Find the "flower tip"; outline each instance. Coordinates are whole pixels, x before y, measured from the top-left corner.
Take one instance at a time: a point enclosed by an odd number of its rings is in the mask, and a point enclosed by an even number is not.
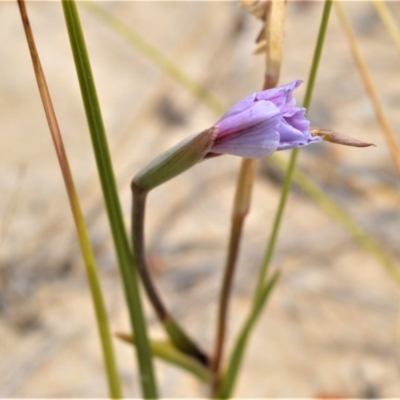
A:
[[[358,140],[346,135],[329,130],[314,127],[310,129],[312,136],[318,136],[322,138],[322,140],[342,145],[353,147],[371,147],[369,146],[378,147],[374,144]]]

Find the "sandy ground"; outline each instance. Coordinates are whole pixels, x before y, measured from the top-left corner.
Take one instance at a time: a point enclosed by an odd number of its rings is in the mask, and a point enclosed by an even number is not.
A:
[[[107,397],[107,391],[90,296],[61,177],[43,113],[16,4],[12,2],[0,2],[0,150],[0,397]],[[400,292],[378,261],[297,187],[293,187],[273,264],[284,274],[251,340],[236,394],[240,397],[305,397],[325,395],[348,397],[400,397],[399,314]],[[240,159],[227,156],[205,162],[150,194],[147,221],[147,241],[158,285],[175,315],[204,346],[212,349],[217,298],[227,240],[234,187]],[[377,148],[355,149],[323,144],[301,151],[300,167],[376,241],[397,263],[399,259],[399,179],[334,12],[327,37],[310,116],[313,124],[336,130],[378,144]],[[130,210],[129,181],[134,174],[152,158],[182,138],[214,124],[217,117],[84,7],[79,7],[109,138],[127,224]],[[262,87],[263,57],[251,55],[260,25],[232,2],[172,3],[115,2],[100,4],[127,23],[178,64],[184,72],[206,86],[227,105]],[[97,258],[113,331],[128,331],[128,321],[115,260],[61,8],[59,3],[29,2],[28,9]],[[252,292],[279,197],[282,175],[266,160],[260,164],[241,251],[230,318],[229,341],[231,345],[249,309]],[[370,3],[345,3],[387,115],[398,140],[400,129],[399,55]],[[323,4],[288,4],[282,84],[296,78],[306,80]],[[156,363],[163,397],[206,397],[207,389],[175,368]],[[132,349],[116,340],[115,345],[126,397],[139,396]],[[149,307],[147,307],[153,338],[163,334]],[[400,3],[392,2],[389,7],[400,21]],[[303,86],[296,95],[300,102],[305,91]]]

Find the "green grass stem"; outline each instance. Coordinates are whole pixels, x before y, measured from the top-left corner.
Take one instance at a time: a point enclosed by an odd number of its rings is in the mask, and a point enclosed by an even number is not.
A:
[[[246,348],[251,334],[261,313],[265,306],[266,302],[273,290],[280,276],[277,271],[260,290],[260,295],[257,299],[239,334],[232,351],[226,372],[223,377],[223,379],[218,391],[216,398],[221,399],[226,399],[231,397],[235,387]]]
[[[232,395],[237,379],[247,345],[249,339],[267,299],[271,293],[275,285],[279,275],[276,273],[269,279],[265,282],[276,244],[280,227],[294,172],[298,155],[298,151],[296,148],[292,153],[282,189],[279,205],[275,216],[271,235],[260,271],[254,296],[252,308],[234,346],[226,374],[224,376],[218,392],[218,398],[228,398]],[[315,50],[306,91],[304,102],[308,108],[310,103],[318,66],[322,50],[326,30],[328,23],[332,0],[326,0],[323,12]]]
[[[76,5],[73,0],[63,0],[62,4],[80,86],[85,109],[104,198],[121,275],[124,287],[132,328],[138,344],[136,348],[139,367],[142,392],[145,398],[157,398],[157,392],[156,383],[147,331],[146,323],[140,297],[138,281],[136,271],[133,267],[133,261],[126,230],[124,224],[111,160],[104,126],[88,55]]]
[[[255,293],[254,302],[261,294],[261,293],[275,249],[280,228],[282,222],[283,216],[295,169],[299,152],[299,149],[293,149],[283,184],[277,211],[274,218],[272,230],[260,272],[257,288]],[[325,0],[325,2],[319,30],[317,40],[306,89],[303,105],[307,109],[310,107],[312,95],[316,79],[317,72],[321,56],[330,13],[332,5],[332,0]]]

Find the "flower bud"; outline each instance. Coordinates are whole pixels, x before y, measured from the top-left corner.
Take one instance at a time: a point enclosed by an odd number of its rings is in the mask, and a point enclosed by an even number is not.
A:
[[[308,145],[312,143],[321,142],[322,138],[317,136],[313,137],[310,131],[310,123],[305,116],[306,110],[296,106],[292,93],[302,82],[298,80],[285,85],[252,94],[230,108],[215,125],[218,129],[218,133],[214,143],[207,157],[214,156],[218,154],[230,154],[248,158],[259,158],[267,156],[276,151],[291,149]]]

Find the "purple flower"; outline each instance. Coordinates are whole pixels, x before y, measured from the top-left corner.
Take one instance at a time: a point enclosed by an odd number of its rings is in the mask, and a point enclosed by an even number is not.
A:
[[[298,80],[286,85],[252,94],[233,106],[215,125],[218,129],[218,133],[213,145],[207,157],[223,154],[230,154],[248,158],[260,158],[271,154],[276,151],[291,149],[322,141],[322,137],[313,137],[310,132],[310,123],[305,117],[305,108],[296,107],[292,93],[302,82]]]

